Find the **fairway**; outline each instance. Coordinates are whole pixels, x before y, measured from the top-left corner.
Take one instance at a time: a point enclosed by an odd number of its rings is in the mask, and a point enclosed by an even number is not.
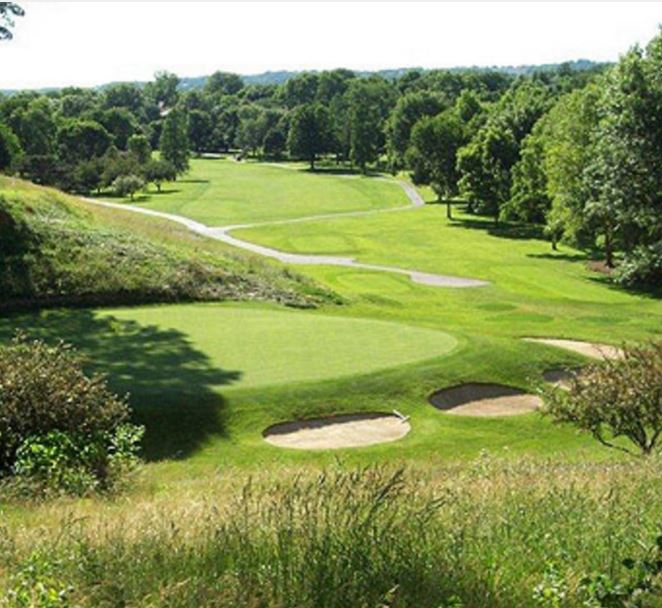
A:
[[[394,323],[371,320],[334,317],[303,312],[289,312],[211,305],[183,305],[111,310],[97,313],[100,318],[117,321],[116,328],[130,322],[145,326],[155,326],[162,331],[176,331],[186,336],[191,345],[208,356],[211,365],[229,374],[226,389],[234,387],[243,388],[321,380],[363,374],[445,355],[454,349],[457,341],[446,333]]]
[[[394,181],[373,177],[332,175],[321,172],[313,173],[297,165],[293,168],[229,160],[196,159],[191,162],[191,172],[177,182],[165,185],[161,194],[152,188],[149,193],[136,198],[139,204],[151,209],[184,216],[210,226],[222,226],[234,224],[293,219],[308,216],[383,209],[407,205],[408,199],[401,187]]]

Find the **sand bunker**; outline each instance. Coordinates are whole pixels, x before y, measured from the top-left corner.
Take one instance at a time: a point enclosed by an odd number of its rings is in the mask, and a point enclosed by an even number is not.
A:
[[[544,372],[543,377],[545,381],[557,387],[565,390],[569,390],[571,386],[571,380],[579,370],[574,370],[566,368],[559,368],[557,369],[551,369]]]
[[[623,351],[616,347],[604,344],[562,339],[540,338],[524,338],[525,341],[545,344],[572,351],[591,358],[598,359],[618,359],[623,357]]]
[[[519,389],[503,385],[492,384],[469,383],[438,391],[430,396],[429,401],[433,406],[450,414],[462,416],[490,417],[509,416],[527,413],[535,410],[542,405],[542,399],[535,395],[526,393]]]
[[[298,449],[334,449],[366,446],[395,441],[407,435],[412,428],[406,418],[394,414],[380,413],[363,413],[337,416],[300,421],[282,423],[270,427],[264,431],[263,436],[268,443],[280,447]]]

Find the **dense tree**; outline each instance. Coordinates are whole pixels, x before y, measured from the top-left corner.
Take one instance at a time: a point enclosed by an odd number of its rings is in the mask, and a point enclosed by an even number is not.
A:
[[[134,135],[129,139],[127,148],[129,152],[136,160],[138,164],[145,165],[151,159],[152,149],[147,137],[143,135]]]
[[[122,108],[128,111],[135,116],[141,116],[145,107],[145,103],[143,91],[134,85],[122,83],[108,86],[103,90],[103,96],[102,107],[105,109]]]
[[[381,78],[355,80],[349,88],[346,95],[348,103],[348,120],[350,147],[350,158],[355,165],[365,172],[367,164],[374,162],[378,159],[385,143],[384,130],[386,120],[392,108],[395,96],[393,87]]]
[[[205,84],[205,93],[212,96],[225,95],[235,95],[243,88],[244,84],[240,76],[230,73],[217,71],[208,78]]]
[[[11,169],[12,165],[18,162],[22,153],[19,140],[9,127],[0,123],[0,172],[5,172]]]
[[[161,189],[163,182],[176,180],[177,172],[174,166],[169,161],[153,159],[146,164],[143,170],[143,175],[147,183],[154,183],[156,186],[159,193]]]
[[[145,92],[153,101],[157,105],[162,109],[175,107],[179,96],[178,89],[180,81],[178,77],[172,73],[162,71],[156,73],[154,80],[146,85]]]
[[[113,190],[118,196],[122,197],[129,196],[132,201],[134,200],[135,193],[142,189],[145,185],[143,180],[138,175],[126,175],[116,178],[112,185]]]
[[[316,100],[319,81],[319,76],[314,73],[302,73],[288,80],[285,84],[281,92],[283,101],[286,107],[291,108],[306,104],[312,104]]]
[[[403,167],[405,154],[410,144],[410,135],[415,124],[423,117],[438,115],[442,109],[442,100],[437,94],[421,91],[414,91],[406,94],[399,98],[387,122],[387,150],[392,168],[398,169]]]
[[[112,139],[107,130],[99,123],[89,120],[67,120],[59,129],[56,137],[58,156],[65,163],[74,164],[104,155],[110,146]]]
[[[190,155],[188,135],[188,121],[184,110],[177,108],[173,108],[169,113],[165,119],[160,141],[160,150],[162,158],[170,162],[175,168],[178,174],[185,173],[189,168],[189,159]]]
[[[212,122],[211,117],[208,112],[198,109],[194,109],[188,112],[189,117],[188,124],[188,136],[191,147],[191,149],[199,155],[209,149],[212,132]]]
[[[138,126],[134,115],[128,110],[122,107],[113,107],[102,112],[94,113],[93,118],[103,125],[112,136],[114,145],[121,150],[126,150],[130,137],[136,133]]]
[[[456,160],[457,152],[464,142],[463,123],[452,108],[436,116],[423,118],[416,123],[411,133],[411,145],[407,153],[408,164],[412,169],[412,177],[415,184],[430,184],[439,200],[445,199],[447,205],[447,218],[452,219],[451,198],[457,196],[458,172],[456,166]]]
[[[47,155],[53,153],[57,126],[53,113],[51,101],[43,97],[32,100],[27,106],[21,106],[11,113],[7,122],[19,139],[22,147],[27,155]]]
[[[287,143],[289,152],[293,157],[304,158],[310,162],[310,169],[314,170],[317,156],[329,150],[332,138],[330,119],[328,111],[325,107],[317,103],[300,106],[293,113]]]

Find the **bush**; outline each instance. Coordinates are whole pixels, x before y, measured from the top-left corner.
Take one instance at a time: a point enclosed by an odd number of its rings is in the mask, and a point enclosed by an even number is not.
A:
[[[655,245],[647,247],[640,247],[630,254],[618,268],[615,274],[615,278],[618,283],[628,287],[654,287],[662,284],[662,242]]]
[[[133,201],[135,193],[144,187],[145,183],[140,177],[133,175],[125,175],[116,178],[113,182],[112,187],[115,193],[119,196],[124,197],[128,195]]]
[[[142,435],[142,429],[126,424],[130,412],[126,400],[110,392],[102,376],[87,377],[81,367],[81,362],[71,347],[62,343],[52,347],[39,340],[31,341],[19,335],[8,347],[0,349],[0,475],[15,474],[24,478],[32,478],[49,487],[75,493],[83,493],[93,489],[110,487],[135,462],[138,443]]]
[[[558,389],[548,391],[545,412],[550,415],[558,422],[568,422],[591,434],[605,446],[631,452],[628,448],[612,443],[611,438],[626,437],[645,455],[650,454],[655,450],[662,431],[662,341],[656,341],[645,347],[630,347],[624,349],[624,358],[617,360],[610,360],[589,366],[580,373],[572,377],[569,391]]]

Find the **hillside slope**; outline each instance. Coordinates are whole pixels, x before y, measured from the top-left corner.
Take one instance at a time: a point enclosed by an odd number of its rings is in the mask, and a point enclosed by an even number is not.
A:
[[[0,311],[54,305],[114,304],[198,300],[268,300],[295,306],[312,306],[329,297],[305,280],[275,266],[247,257],[195,235],[169,222],[95,207],[78,199],[16,179],[0,176]]]

